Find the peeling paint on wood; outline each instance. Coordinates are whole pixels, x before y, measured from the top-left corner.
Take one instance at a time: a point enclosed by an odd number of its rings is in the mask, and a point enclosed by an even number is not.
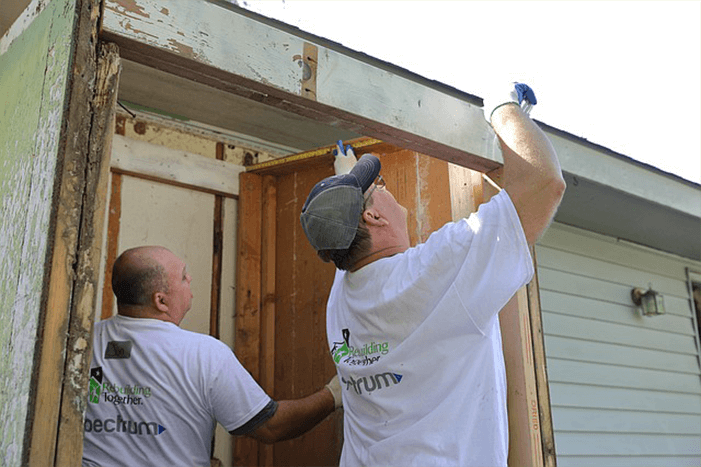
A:
[[[4,358],[0,362],[0,464],[9,466],[22,464],[27,412],[32,392],[31,383],[38,323],[44,286],[48,235],[58,150],[68,71],[75,4],[68,0],[55,0],[51,2],[32,2],[38,12],[25,28],[0,54],[0,88],[3,92],[0,132],[0,194],[2,201],[0,212],[0,350]]]
[[[498,167],[502,163],[500,147],[495,143],[493,131],[484,119],[481,108],[467,101],[361,60],[253,19],[221,3],[174,0],[168,3],[168,15],[162,13],[162,0],[133,0],[148,17],[136,16],[115,0],[106,0],[102,35],[120,44],[127,58],[255,100],[259,100],[288,111],[423,153],[435,155],[445,160],[484,171]],[[318,48],[318,58],[314,57],[315,88],[309,87],[311,66],[299,58],[306,57],[305,44]]]

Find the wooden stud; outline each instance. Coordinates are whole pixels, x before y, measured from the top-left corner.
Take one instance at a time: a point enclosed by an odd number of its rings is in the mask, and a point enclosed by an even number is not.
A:
[[[90,143],[82,219],[77,258],[77,265],[66,353],[66,363],[58,435],[58,443],[55,466],[71,467],[81,462],[83,447],[83,419],[86,407],[86,395],[92,350],[92,335],[101,255],[112,137],[119,77],[121,66],[117,47],[113,44],[100,44],[95,92],[92,107],[94,111],[90,133]]]
[[[215,195],[214,203],[213,248],[211,289],[210,312],[210,329],[209,334],[218,339],[220,335],[220,304],[221,286],[222,264],[223,242],[223,197],[220,195]],[[216,145],[216,157],[219,161],[224,159],[224,144],[219,141]]]
[[[261,311],[260,385],[271,397],[275,397],[275,305],[276,297],[275,293],[276,271],[276,211],[277,207],[276,200],[277,194],[275,176],[263,176],[262,226],[261,275],[261,294],[262,298]],[[260,466],[272,466],[274,459],[273,455],[274,451],[272,445],[260,444]]]
[[[256,381],[260,381],[260,345],[261,277],[261,235],[262,213],[262,177],[254,174],[241,173],[238,213],[235,322],[236,326],[235,339],[235,352],[240,362],[251,374]],[[240,437],[234,440],[234,465],[258,465],[258,443],[250,438]]]
[[[499,313],[501,327],[507,378],[507,399],[509,418],[509,465],[521,467],[541,467],[543,463],[540,420],[533,359],[533,352],[526,287],[520,289],[517,293]]]
[[[507,390],[510,435],[509,448],[509,465],[520,466],[538,466],[555,467],[554,439],[545,366],[545,355],[536,275],[531,282],[519,291],[499,313],[508,383]],[[484,174],[466,174],[462,167],[451,170],[451,182],[460,186],[451,188],[454,195],[471,195],[475,204],[470,208],[461,200],[452,200],[454,217],[467,217],[469,208],[474,213],[480,204],[487,201],[497,194],[503,181],[503,167]],[[531,249],[535,267],[534,249]]]
[[[27,435],[26,454],[27,466],[53,465],[56,460],[56,451],[60,421],[61,395],[64,385],[64,371],[68,341],[69,324],[76,272],[74,266],[78,259],[78,247],[85,190],[92,112],[88,103],[92,100],[96,74],[96,63],[97,9],[100,2],[84,0],[75,2],[75,26],[73,39],[74,51],[66,95],[70,96],[62,125],[57,157],[58,161],[55,197],[53,201],[47,256],[46,291],[43,297],[34,375],[32,385],[35,389],[27,414],[30,430]],[[79,464],[79,459],[74,459],[73,465]],[[68,380],[69,385],[76,383]]]
[[[533,351],[533,360],[537,393],[537,398],[542,446],[543,467],[556,467],[556,457],[553,422],[552,418],[544,341],[544,334],[542,326],[542,318],[539,293],[539,286],[535,248],[531,248],[531,253],[534,263],[535,272],[532,280],[527,286],[527,292]]]
[[[283,399],[304,397],[322,388],[335,373],[326,338],[325,314],[327,297],[334,277],[334,267],[332,263],[325,263],[320,260],[304,235],[299,218],[302,206],[309,191],[319,180],[333,174],[333,164],[277,176],[276,242],[275,327],[275,398]],[[342,413],[338,410],[311,431],[295,439],[274,444],[275,465],[337,465],[342,439],[339,433]]]
[[[121,203],[122,174],[117,173],[112,173],[108,218],[108,237],[103,286],[101,314],[100,316],[102,320],[110,318],[113,314],[114,304],[114,296],[111,285],[112,275],[112,267],[118,255],[118,240],[120,231]]]

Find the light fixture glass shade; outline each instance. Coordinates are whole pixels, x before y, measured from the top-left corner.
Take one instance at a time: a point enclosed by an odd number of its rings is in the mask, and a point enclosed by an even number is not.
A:
[[[652,316],[666,314],[663,296],[651,289],[646,291],[642,289],[637,288],[632,290],[632,296],[634,303],[640,307],[644,316]]]

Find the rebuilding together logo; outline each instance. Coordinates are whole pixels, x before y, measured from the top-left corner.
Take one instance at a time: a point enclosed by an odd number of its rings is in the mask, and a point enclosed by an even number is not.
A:
[[[100,396],[102,396],[102,400],[118,405],[122,404],[129,405],[143,405],[145,400],[151,396],[151,388],[134,385],[128,385],[124,386],[114,385],[106,381],[103,384],[103,373],[101,367],[91,369],[89,385],[89,394],[88,398],[90,402],[96,404],[100,402]]]
[[[334,361],[337,365],[342,361],[349,365],[369,365],[379,360],[382,355],[386,355],[389,350],[389,342],[380,343],[372,342],[369,344],[365,343],[362,347],[357,348],[350,345],[350,331],[347,329],[342,329],[343,342],[334,342],[334,346],[331,352]],[[382,373],[370,376],[366,376],[356,379],[351,376],[341,378],[342,383],[346,385],[346,391],[352,388],[355,393],[359,395],[363,393],[369,394],[376,390],[382,389],[391,385],[398,385],[404,376],[391,372]]]
[[[143,405],[143,399],[151,397],[151,388],[136,385],[118,386],[103,380],[103,372],[101,367],[91,369],[90,375],[88,401],[93,404],[99,404],[101,399],[116,405]],[[166,428],[156,422],[140,422],[123,419],[120,413],[116,419],[112,418],[102,419],[84,419],[84,432],[124,433],[134,435],[150,435],[155,436],[165,432]]]
[[[334,346],[331,352],[333,359],[336,364],[340,363],[342,359],[344,363],[351,365],[359,365],[366,366],[375,363],[380,359],[382,355],[386,355],[389,351],[389,342],[375,343],[377,342],[366,343],[357,348],[349,344],[350,332],[348,329],[342,329],[343,342],[334,342]]]

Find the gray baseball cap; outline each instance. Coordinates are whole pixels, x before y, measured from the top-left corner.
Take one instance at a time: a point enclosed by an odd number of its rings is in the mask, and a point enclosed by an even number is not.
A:
[[[365,154],[357,162],[350,173],[328,177],[315,185],[310,192],[303,207],[300,218],[303,229],[310,243],[315,250],[347,249],[355,237],[364,206],[364,194],[369,188],[377,177],[381,168],[380,160],[372,154]]]

